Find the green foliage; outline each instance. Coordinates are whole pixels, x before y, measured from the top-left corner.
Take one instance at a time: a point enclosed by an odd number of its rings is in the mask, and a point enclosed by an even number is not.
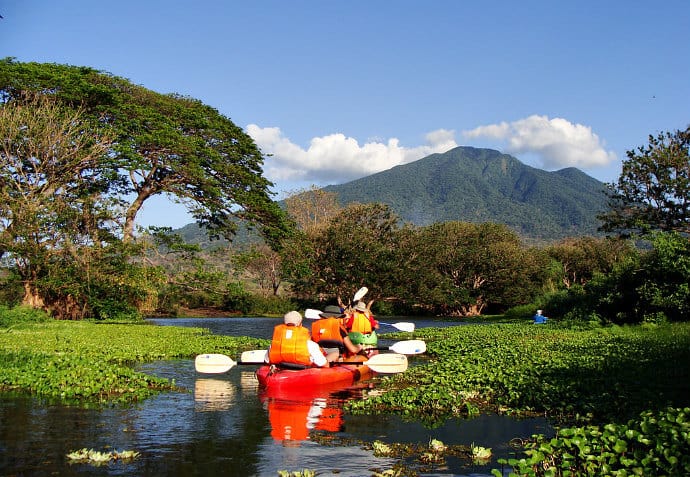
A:
[[[301,308],[293,299],[272,295],[251,294],[246,297],[244,301],[245,308],[242,314],[250,316],[264,316],[283,315],[289,311]]]
[[[584,285],[597,273],[609,274],[615,265],[626,258],[635,254],[636,250],[631,242],[622,239],[600,238],[586,236],[582,237],[565,239],[546,248],[546,253],[557,261],[560,266],[559,279],[561,286],[569,287],[575,285]]]
[[[640,415],[624,424],[609,423],[603,426],[587,426],[560,429],[555,437],[549,439],[541,435],[532,436],[534,440],[526,445],[523,457],[500,459],[498,463],[509,464],[518,476],[546,476],[609,475],[613,476],[636,475],[646,476],[657,475],[690,475],[690,441],[687,437],[690,433],[690,408],[681,408],[670,408],[657,411],[644,411]],[[494,470],[494,475],[501,476],[500,471]]]
[[[552,302],[544,305],[546,309],[564,312],[562,316],[572,319],[582,319],[589,321],[596,319],[604,322],[621,324],[630,323],[674,321],[688,321],[690,315],[690,241],[678,233],[657,233],[650,235],[652,249],[638,255],[634,254],[626,255],[624,259],[613,266],[609,274],[595,273],[590,281],[583,287],[572,287],[564,298],[559,296],[561,303]]]
[[[292,287],[298,294],[311,295],[322,295],[330,297],[347,296],[365,284],[369,287],[371,296],[385,295],[384,290],[386,284],[397,278],[397,264],[395,260],[396,235],[399,219],[387,206],[380,204],[352,204],[330,219],[327,224],[312,234],[295,234],[282,249],[283,259]]]
[[[137,372],[132,368],[133,364],[153,360],[189,358],[202,353],[215,352],[235,355],[245,350],[267,347],[267,340],[211,335],[206,329],[165,327],[150,325],[97,324],[87,322],[53,322],[28,325],[0,332],[0,390],[16,389],[43,397],[76,402],[130,402],[143,399],[157,392],[176,389],[174,383]]]
[[[4,305],[0,304],[0,328],[7,328],[28,323],[41,323],[49,320],[50,316],[46,313],[44,311],[25,306],[18,306],[10,308]]]
[[[649,135],[649,145],[627,152],[628,159],[624,161],[622,171],[617,183],[608,185],[609,211],[600,217],[604,221],[603,229],[607,231],[619,231],[623,233],[657,231],[673,231],[685,234],[690,233],[690,158],[690,126],[685,130],[661,133],[656,137]]]
[[[400,295],[410,300],[419,300],[440,315],[480,315],[487,306],[503,308],[530,301],[542,288],[545,278],[545,269],[548,262],[546,256],[535,250],[523,247],[517,235],[506,226],[488,223],[476,224],[465,222],[446,222],[420,228],[406,240],[401,253],[411,258],[400,262],[406,265],[403,283],[408,289],[400,291]]]
[[[429,359],[421,361],[404,373],[384,380],[385,394],[347,403],[348,410],[360,413],[382,412],[394,413],[435,426],[454,416],[466,416],[473,407],[511,412],[536,412],[567,422],[584,419],[594,422],[622,422],[647,409],[657,409],[660,405],[687,406],[690,402],[690,369],[684,364],[690,362],[690,323],[672,324],[652,328],[634,327],[616,327],[577,331],[526,323],[417,329],[414,337],[426,340]]]
[[[250,311],[250,304],[251,302],[250,295],[244,288],[241,282],[229,283],[226,292],[223,307],[228,310],[235,311],[245,314]]]
[[[537,309],[543,309],[543,306],[530,303],[531,304],[520,305],[512,307],[505,312],[504,315],[505,318],[512,321],[527,321],[531,320]]]

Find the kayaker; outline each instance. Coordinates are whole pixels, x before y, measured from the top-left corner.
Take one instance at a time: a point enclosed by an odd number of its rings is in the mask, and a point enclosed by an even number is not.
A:
[[[312,323],[312,339],[316,342],[323,348],[327,350],[336,350],[340,355],[347,356],[354,356],[361,352],[364,347],[360,344],[354,344],[348,335],[348,332],[344,325],[343,320],[346,316],[338,306],[326,306],[323,312],[318,315],[322,318]]]
[[[358,301],[355,305],[354,309],[350,309],[350,312],[344,320],[345,327],[349,336],[353,343],[363,345],[365,349],[375,347],[377,343],[376,329],[379,329],[379,324],[375,319],[368,306],[362,301]]]
[[[533,323],[536,324],[544,324],[547,322],[548,318],[542,314],[544,312],[541,310],[537,310],[536,314],[533,317]]]
[[[363,301],[358,301],[354,308],[344,321],[346,329],[350,332],[358,332],[366,335],[370,334],[380,327],[367,306]]]
[[[298,368],[315,366],[320,367],[328,366],[329,362],[337,360],[339,353],[331,353],[328,357],[318,344],[312,340],[309,330],[301,326],[302,316],[298,311],[290,311],[283,316],[284,323],[275,326],[271,343],[267,354],[266,363]]]

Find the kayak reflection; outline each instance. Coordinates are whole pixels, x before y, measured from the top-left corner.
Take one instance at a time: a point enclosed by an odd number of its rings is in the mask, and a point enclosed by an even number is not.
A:
[[[271,435],[275,441],[281,441],[286,445],[296,444],[309,439],[309,435],[312,430],[318,430],[332,432],[340,432],[343,426],[342,403],[326,398],[316,398],[310,401],[293,401],[276,398],[265,398],[263,401],[267,409],[271,428]]]
[[[343,418],[342,407],[345,401],[358,393],[361,397],[361,387],[375,375],[368,367],[355,365],[319,370],[315,368],[302,370],[281,370],[269,375],[268,367],[262,367],[257,370],[259,385],[259,398],[267,411],[273,439],[281,442],[286,446],[293,446],[309,439],[311,431],[339,432],[343,430]]]

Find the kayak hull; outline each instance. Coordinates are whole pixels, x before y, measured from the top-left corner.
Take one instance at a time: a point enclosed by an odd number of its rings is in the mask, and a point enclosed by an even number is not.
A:
[[[358,382],[369,379],[375,374],[367,365],[353,365],[347,364],[321,368],[314,367],[301,370],[294,370],[276,369],[272,371],[270,366],[261,366],[256,372],[256,376],[265,396],[272,397],[307,398],[327,395],[331,392],[349,387]]]

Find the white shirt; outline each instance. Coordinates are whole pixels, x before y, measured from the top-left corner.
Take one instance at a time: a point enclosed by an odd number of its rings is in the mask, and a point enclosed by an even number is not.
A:
[[[307,345],[312,363],[319,367],[326,366],[328,363],[327,359],[324,355],[320,347],[315,341],[309,340],[307,343]]]

